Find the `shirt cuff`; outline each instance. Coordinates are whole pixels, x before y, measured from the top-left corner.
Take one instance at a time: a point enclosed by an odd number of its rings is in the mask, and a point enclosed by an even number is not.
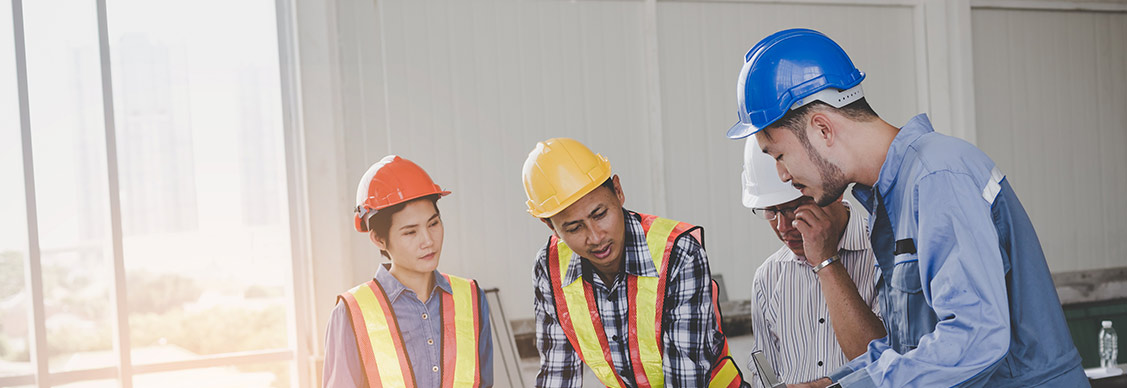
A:
[[[854,372],[854,370],[847,364],[836,370],[827,376],[832,382],[837,382],[846,376]]]
[[[867,369],[861,369],[846,376],[839,381],[838,381],[842,387],[855,388],[876,388],[876,384],[869,375]]]

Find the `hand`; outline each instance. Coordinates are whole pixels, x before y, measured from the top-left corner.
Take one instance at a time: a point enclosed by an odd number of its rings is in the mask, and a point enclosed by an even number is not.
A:
[[[792,225],[803,235],[803,246],[806,258],[810,265],[815,266],[836,254],[840,238],[843,231],[833,229],[832,216],[824,209],[814,204],[805,204],[800,206],[795,210]]]

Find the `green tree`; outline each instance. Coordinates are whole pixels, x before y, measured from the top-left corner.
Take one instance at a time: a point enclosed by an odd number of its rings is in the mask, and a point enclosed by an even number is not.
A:
[[[25,283],[24,264],[24,256],[22,252],[16,251],[5,251],[0,253],[0,300],[6,299],[22,291]]]
[[[196,301],[202,293],[201,289],[193,279],[176,274],[153,274],[141,271],[135,271],[127,274],[127,283],[129,307],[132,313],[163,313],[179,307],[188,302]]]

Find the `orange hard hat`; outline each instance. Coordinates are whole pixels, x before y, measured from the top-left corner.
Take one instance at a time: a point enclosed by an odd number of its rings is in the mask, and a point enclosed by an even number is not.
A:
[[[395,155],[388,155],[370,167],[364,175],[358,184],[354,220],[356,230],[360,232],[368,232],[367,219],[382,209],[412,200],[431,195],[444,196],[450,194],[435,183],[423,169],[411,161]]]

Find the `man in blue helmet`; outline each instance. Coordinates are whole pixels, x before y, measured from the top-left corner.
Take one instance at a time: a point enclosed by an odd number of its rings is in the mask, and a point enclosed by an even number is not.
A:
[[[850,183],[856,183],[852,192],[872,214],[869,223],[879,273],[878,291],[888,337],[870,342],[867,352],[826,377],[804,385],[816,387],[926,387],[949,386],[994,387],[1089,387],[1063,315],[1043,252],[1029,218],[1002,171],[983,152],[965,141],[936,133],[926,115],[917,115],[900,129],[882,120],[865,101],[860,84],[864,77],[841,47],[820,32],[804,29],[779,31],[756,44],[746,55],[738,86],[740,121],[727,132],[732,139],[755,134],[764,152],[774,157],[780,177],[823,206],[839,198]]]

